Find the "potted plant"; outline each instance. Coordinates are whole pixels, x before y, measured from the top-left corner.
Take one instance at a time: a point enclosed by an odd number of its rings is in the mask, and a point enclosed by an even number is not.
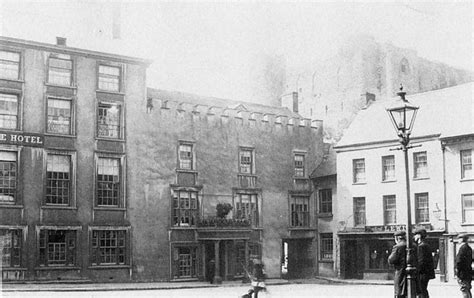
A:
[[[218,218],[225,219],[226,217],[233,208],[233,206],[229,203],[218,203],[216,207],[216,217]]]

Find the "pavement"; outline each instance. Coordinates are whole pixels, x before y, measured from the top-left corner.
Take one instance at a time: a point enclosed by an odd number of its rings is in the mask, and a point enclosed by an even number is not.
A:
[[[6,282],[0,285],[1,292],[36,292],[40,291],[57,292],[95,291],[112,291],[153,290],[203,288],[224,287],[235,287],[245,285],[242,281],[225,281],[221,284],[211,284],[206,282],[194,281],[153,282],[108,283],[96,283],[84,281],[39,282],[35,281],[27,282]],[[278,279],[266,279],[267,286],[275,285],[298,284],[333,284],[368,285],[393,285],[393,281],[389,280],[371,280],[349,279],[341,279],[326,277],[317,277],[309,279],[296,279],[292,280]],[[442,282],[437,279],[430,281],[430,286],[458,286],[454,281],[446,282]]]

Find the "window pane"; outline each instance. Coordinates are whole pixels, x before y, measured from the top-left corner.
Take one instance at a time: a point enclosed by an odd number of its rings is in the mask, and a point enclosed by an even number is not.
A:
[[[366,220],[365,209],[366,211],[365,202],[365,198],[363,197],[358,197],[354,198],[354,225],[357,226],[363,226],[366,224]]]
[[[0,51],[0,76],[1,78],[19,80],[19,76],[20,54],[18,53],[6,51]]]
[[[384,206],[384,218],[385,224],[396,224],[396,198],[393,194],[389,196],[383,196]]]
[[[319,211],[321,213],[332,213],[332,190],[330,189],[324,189],[319,191],[319,200],[320,198]]]
[[[295,172],[295,176],[298,177],[304,177],[304,155],[297,154],[294,156]]]
[[[240,156],[240,173],[249,174],[253,173],[252,172],[252,151],[248,150],[241,150],[239,154]]]
[[[182,169],[187,169],[191,170],[193,167],[193,155],[192,151],[193,147],[192,145],[182,144],[180,145],[179,146],[179,168]]]
[[[49,98],[48,101],[48,124],[47,131],[51,133],[67,134],[71,134],[71,101],[68,100],[54,99]]]
[[[98,231],[94,231],[95,239],[92,245],[93,249],[94,261],[91,263],[94,265],[121,265],[126,263],[126,231],[122,230],[102,230]]]
[[[118,159],[108,158],[99,158],[98,162],[97,175],[97,196],[98,202],[96,203],[100,206],[119,206],[120,188],[120,162]]]
[[[291,215],[291,226],[296,227],[307,227],[310,225],[309,208],[309,197],[291,197],[292,202],[291,202],[290,206],[291,210],[290,209]]]
[[[72,71],[72,61],[70,60],[59,59],[50,57],[49,61],[48,80],[49,83],[54,84],[70,86],[71,85]]]
[[[464,178],[471,178],[473,177],[472,164],[472,150],[465,150],[461,151],[461,171],[462,169],[461,177]]]
[[[112,91],[119,91],[120,89],[120,68],[116,67],[100,65],[99,68],[99,80],[98,85],[99,89],[103,90]]]
[[[17,129],[18,104],[18,96],[9,94],[4,94],[0,93],[0,128],[11,129]]]
[[[415,218],[417,223],[429,222],[429,202],[428,193],[423,193],[419,194],[415,194],[416,214]]]
[[[353,160],[353,181],[354,183],[358,183],[365,182],[365,160],[363,159],[357,159]]]
[[[332,260],[333,258],[333,239],[332,234],[321,234],[320,247],[321,252],[320,259],[323,260]]]
[[[463,223],[474,223],[474,195],[472,194],[462,195],[463,213]]]
[[[69,204],[70,188],[70,156],[64,155],[54,155],[50,154],[47,158],[47,183],[46,204],[52,204],[67,205]]]
[[[98,109],[98,137],[115,138],[120,138],[120,134],[121,128],[120,126],[121,122],[121,107],[120,105],[100,103]]]
[[[415,178],[424,178],[428,177],[427,159],[427,155],[426,152],[417,152],[419,153],[414,153],[414,174]]]
[[[15,152],[0,151],[0,203],[15,203],[17,179],[17,161],[16,163],[17,153]]]
[[[386,156],[382,157],[382,164],[383,170],[382,168],[383,173],[382,176],[382,180],[385,181],[395,180],[395,160],[394,156]]]

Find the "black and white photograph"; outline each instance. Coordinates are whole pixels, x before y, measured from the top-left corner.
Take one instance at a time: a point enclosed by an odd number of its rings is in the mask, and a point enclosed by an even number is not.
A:
[[[212,1],[56,0],[0,0],[0,298],[98,298],[205,297],[260,298],[319,297],[472,298],[474,231],[474,51],[474,2],[467,0],[408,1],[402,0],[314,0],[310,1],[216,0]]]

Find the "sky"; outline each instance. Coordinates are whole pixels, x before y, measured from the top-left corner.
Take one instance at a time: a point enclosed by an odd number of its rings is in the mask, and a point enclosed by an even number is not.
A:
[[[158,88],[247,101],[254,93],[262,59],[266,55],[283,57],[288,71],[295,73],[331,56],[348,37],[360,34],[371,35],[381,42],[390,42],[399,47],[415,49],[419,56],[473,71],[473,6],[471,1],[304,1],[215,1],[211,2],[197,1],[177,2],[147,1],[96,1],[90,0],[46,1],[0,0],[0,35],[55,44],[55,36],[66,37],[69,46],[147,58],[154,61],[147,73],[148,86]],[[120,38],[113,38],[114,13],[120,28]]]

